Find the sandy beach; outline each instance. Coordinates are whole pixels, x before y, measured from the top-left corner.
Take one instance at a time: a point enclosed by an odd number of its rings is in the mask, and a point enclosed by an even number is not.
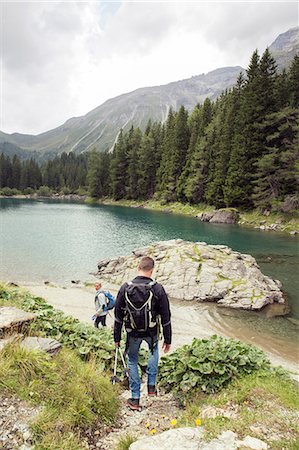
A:
[[[273,364],[283,366],[298,376],[298,342],[285,341],[282,337],[274,335],[270,336],[260,330],[252,329],[244,324],[237,324],[234,320],[234,313],[227,310],[222,312],[214,304],[201,304],[194,302],[181,302],[170,300],[171,306],[173,336],[172,351],[185,344],[190,344],[193,338],[202,338],[217,334],[224,336],[237,338],[241,340],[255,345],[266,352]],[[41,297],[54,307],[76,318],[85,323],[92,325],[91,317],[94,313],[94,287],[81,284],[72,284],[68,286],[59,286],[53,283],[43,284],[26,283],[23,287],[30,291],[33,295]],[[107,316],[107,326],[113,328],[113,313]],[[117,295],[117,286],[110,285],[103,288],[109,289],[112,294]]]

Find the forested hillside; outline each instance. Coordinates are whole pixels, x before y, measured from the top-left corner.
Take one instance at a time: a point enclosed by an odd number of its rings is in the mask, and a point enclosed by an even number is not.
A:
[[[299,134],[299,56],[295,57],[289,71],[277,74],[275,61],[267,49],[260,59],[257,50],[253,53],[245,78],[240,74],[237,84],[232,90],[224,92],[214,104],[208,99],[189,114],[183,106],[178,112],[170,110],[166,123],[149,123],[144,133],[132,127],[128,133],[120,132],[118,140],[110,157],[92,152],[90,159],[90,168],[88,178],[91,196],[97,197],[112,195],[114,199],[145,199],[155,196],[166,202],[177,201],[196,203],[204,202],[218,207],[227,206],[251,207],[256,206],[268,207],[275,201],[281,201],[296,194],[298,178]]]
[[[86,155],[64,154],[39,166],[33,160],[21,162],[17,156],[12,159],[2,155],[0,162],[0,186],[20,189],[31,188],[36,189],[43,185],[58,191],[65,188],[73,192],[81,187],[87,187],[91,196],[96,198],[110,196],[116,199],[147,199],[155,197],[166,203],[174,201],[211,204],[217,207],[229,206],[249,208],[255,207],[270,208],[285,201],[295,204],[298,191],[299,149],[299,56],[295,56],[289,70],[278,74],[275,61],[267,49],[262,56],[254,52],[245,76],[240,74],[236,85],[222,94],[215,102],[206,99],[202,105],[198,105],[189,113],[183,106],[176,112],[170,109],[166,122],[149,122],[144,132],[132,126],[126,134],[121,130],[112,153],[99,153],[94,150],[88,155],[88,168]]]

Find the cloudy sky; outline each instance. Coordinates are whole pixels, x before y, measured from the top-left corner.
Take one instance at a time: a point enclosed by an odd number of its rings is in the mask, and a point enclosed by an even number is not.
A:
[[[219,67],[239,65],[246,67],[254,49],[258,48],[261,53],[281,33],[298,24],[298,2],[261,2],[141,1],[76,1],[45,1],[17,2],[0,0],[1,26],[1,110],[0,129],[8,133],[16,132],[37,134],[60,125],[71,117],[83,115],[108,99],[140,87],[163,84],[207,72]]]

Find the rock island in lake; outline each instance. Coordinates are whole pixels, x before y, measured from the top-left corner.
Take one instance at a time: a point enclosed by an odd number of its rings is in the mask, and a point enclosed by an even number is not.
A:
[[[100,261],[98,265],[98,274],[102,279],[119,285],[124,282],[130,280],[135,277],[139,258],[144,255],[152,256],[155,261],[155,278],[164,285],[169,297],[181,300],[187,300],[210,301],[226,307],[253,310],[260,310],[267,305],[280,304],[282,307],[279,314],[284,314],[289,311],[281,289],[281,283],[266,276],[260,270],[256,261],[252,256],[234,251],[225,245],[208,245],[204,242],[191,242],[180,240],[169,240],[155,243],[149,246],[135,250],[130,256]]]

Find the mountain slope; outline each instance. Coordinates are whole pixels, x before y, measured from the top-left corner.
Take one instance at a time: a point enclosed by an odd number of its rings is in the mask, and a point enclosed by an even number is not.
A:
[[[14,133],[10,135],[0,132],[0,142],[9,142],[24,149],[36,150],[45,154],[75,151],[77,154],[95,147],[100,150],[111,149],[120,128],[126,129],[133,124],[144,129],[149,119],[163,121],[167,116],[170,106],[177,110],[182,103],[186,108],[190,109],[207,97],[214,99],[224,90],[234,84],[238,75],[242,69],[241,67],[227,67],[187,79],[160,86],[141,88],[129,93],[124,94],[109,100],[84,116],[70,119],[61,126],[57,128],[36,136]]]
[[[54,154],[73,151],[79,153],[90,150],[95,147],[101,151],[111,149],[121,128],[128,129],[132,124],[144,130],[149,118],[153,121],[164,121],[167,116],[170,106],[176,110],[182,105],[191,110],[198,102],[202,102],[208,97],[212,100],[216,99],[222,91],[234,85],[239,74],[243,69],[238,66],[221,68],[208,73],[160,86],[140,88],[132,92],[121,95],[107,101],[84,116],[71,118],[62,125],[52,130],[36,135],[25,135],[17,133],[7,134],[0,131],[0,150],[4,143],[9,143],[29,152],[36,151],[45,159],[53,156]],[[290,30],[280,35],[269,48],[277,60],[279,68],[289,65],[294,55],[299,52],[299,27]]]
[[[299,54],[299,26],[291,29],[286,32],[279,35],[274,42],[270,45],[269,50],[273,56],[276,60],[279,71],[283,69],[283,68],[287,68],[290,64],[295,55]]]

